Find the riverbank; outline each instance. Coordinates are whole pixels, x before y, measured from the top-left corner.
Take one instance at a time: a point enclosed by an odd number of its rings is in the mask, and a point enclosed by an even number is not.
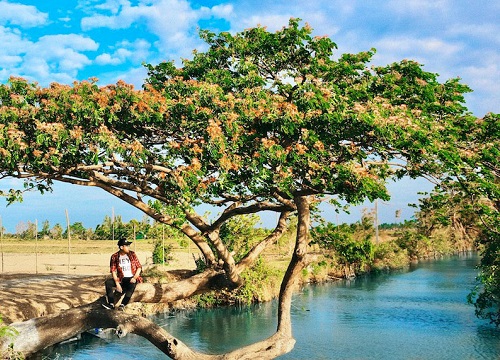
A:
[[[7,253],[3,256],[11,258],[9,272],[0,273],[0,315],[7,324],[50,314],[96,301],[104,295],[104,281],[108,273],[107,263],[110,254],[71,254],[72,266],[67,274],[61,273],[68,268],[64,263],[68,258],[68,254],[52,254],[48,253],[28,254]],[[403,268],[420,259],[432,257],[436,258],[453,253],[452,248],[439,243],[439,248],[417,246],[418,252],[413,248],[401,247],[401,243],[389,240],[376,245],[369,262],[345,265],[340,263],[334,252],[321,249],[317,246],[311,247],[311,254],[314,259],[303,272],[302,283],[322,283],[373,272],[390,271]],[[244,286],[234,292],[221,291],[204,294],[172,304],[151,304],[133,303],[129,304],[127,311],[142,315],[148,315],[180,308],[206,307],[268,301],[278,297],[280,281],[287,264],[285,253],[279,257],[271,255],[264,261],[258,262],[255,267],[244,274],[245,280]],[[193,270],[196,266],[192,254],[187,251],[176,251],[168,266],[150,266],[150,252],[136,249],[146,269],[146,282],[172,282],[182,277],[181,269]],[[29,274],[37,263],[39,273]],[[50,264],[58,264],[65,268],[61,270]],[[98,242],[96,246],[112,246]],[[87,241],[85,249],[92,251]],[[136,246],[146,246],[140,243]]]

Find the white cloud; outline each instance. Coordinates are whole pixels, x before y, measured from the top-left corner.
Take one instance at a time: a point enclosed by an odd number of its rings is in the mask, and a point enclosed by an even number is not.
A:
[[[15,3],[11,3],[6,1],[0,1],[0,24],[6,24],[17,25],[23,27],[30,27],[39,26],[47,23],[48,18],[48,14],[38,11],[36,7],[32,6]]]
[[[376,47],[379,49],[384,49],[385,51],[394,52],[407,53],[411,52],[418,53],[438,53],[443,56],[447,56],[455,54],[462,49],[461,45],[446,42],[443,40],[436,38],[423,38],[403,37],[398,36],[394,37],[387,37],[375,43]]]
[[[46,83],[56,81],[68,83],[74,81],[77,75],[78,71],[91,63],[90,59],[81,52],[90,51],[96,51],[99,45],[93,39],[76,34],[70,34],[66,35],[51,35],[43,36],[28,49],[23,59],[23,63],[19,70],[23,75],[31,77],[42,83]]]
[[[482,59],[474,64],[470,63],[459,70],[464,83],[468,84],[475,92],[467,95],[468,101],[471,105],[471,108],[477,116],[481,116],[488,112],[500,113],[500,102],[497,100],[500,99],[500,54],[490,51],[476,54]]]
[[[130,4],[130,2],[126,0],[108,0],[103,3],[104,4],[99,4],[94,7],[97,9],[106,10],[111,12],[113,14],[117,14],[123,6],[126,6]]]
[[[95,62],[99,65],[118,65],[124,62],[119,58],[118,57],[114,57],[111,55],[107,53],[105,53],[96,57]]]
[[[158,5],[152,6],[142,5],[132,6],[129,1],[124,0],[119,2],[119,4],[111,4],[115,2],[107,2],[104,4],[94,7],[97,9],[112,10],[112,15],[105,15],[98,13],[96,13],[91,16],[82,18],[81,25],[83,30],[89,30],[97,28],[124,29],[130,27],[132,23],[145,19],[150,19],[156,11]],[[165,1],[159,1],[160,6]],[[174,0],[175,3],[179,1]]]
[[[500,26],[497,24],[488,23],[474,24],[465,24],[462,23],[458,24],[454,24],[447,29],[446,33],[452,36],[456,36],[471,37],[479,39],[479,41],[488,41],[500,44]]]
[[[498,85],[500,82],[500,55],[489,52],[483,54],[485,57],[485,61],[473,65],[465,66],[463,69],[463,76],[471,80],[475,84],[475,88],[488,92],[500,92]],[[500,99],[500,95],[497,99]]]
[[[121,42],[116,45],[116,50],[112,53],[104,53],[96,57],[95,61],[99,65],[114,65],[114,66],[122,64],[128,61],[135,63],[140,63],[147,60],[149,53],[150,43],[142,39],[138,39],[132,43],[126,40]]]
[[[211,13],[215,16],[221,18],[225,18],[229,17],[233,14],[234,10],[233,5],[229,4],[220,4],[222,5],[217,5],[211,8]]]
[[[392,0],[387,3],[387,7],[395,12],[400,13],[411,14],[422,17],[423,16],[430,12],[445,11],[449,9],[453,4],[448,0]]]
[[[254,15],[246,18],[241,21],[240,24],[243,28],[252,28],[258,25],[262,26],[267,28],[267,30],[273,32],[279,30],[288,24],[291,17],[293,17],[292,14],[286,13],[288,14],[278,14]]]
[[[187,0],[153,0],[140,2],[135,7],[130,1],[122,0],[120,1],[107,1],[101,8],[111,11],[110,15],[97,12],[90,16],[82,18],[81,23],[82,29],[86,31],[97,28],[121,29],[130,28],[135,24],[145,27],[158,38],[155,44],[161,54],[167,58],[173,57],[188,57],[193,49],[199,47],[201,43],[197,34],[198,21],[203,18],[227,16],[232,13],[233,9],[232,5],[217,5],[212,8],[203,7],[198,9],[193,9]],[[111,58],[101,57],[100,61],[111,60]]]
[[[464,46],[460,44],[449,42],[436,38],[417,38],[409,36],[395,36],[393,37],[386,37],[372,44],[377,50],[376,59],[385,63],[389,63],[403,59],[412,59],[420,62],[424,64],[430,64],[429,59],[433,59],[432,64],[440,63],[444,60],[455,56],[463,50]]]
[[[22,57],[17,55],[8,55],[0,54],[0,62],[2,65],[2,67],[6,67],[8,68],[16,65],[22,61]]]
[[[31,42],[23,38],[21,33],[15,29],[11,29],[1,26],[0,27],[0,43],[2,47],[2,51],[0,53],[0,81],[6,80],[13,75],[20,75],[19,66],[21,66],[23,61],[23,57],[26,51],[32,46]]]
[[[32,44],[30,41],[25,39],[19,31],[15,29],[11,29],[1,26],[0,27],[0,42],[2,49],[2,55],[18,55],[24,53]],[[3,67],[3,63],[1,63]]]
[[[353,11],[355,7],[354,3],[340,0],[320,0],[307,2],[295,0],[281,1],[270,2],[265,6],[259,6],[246,2],[233,3],[233,9],[232,13],[225,15],[226,20],[230,22],[232,32],[237,32],[260,25],[267,28],[267,30],[272,32],[277,31],[288,25],[290,18],[298,18],[302,19],[302,24],[308,23],[313,29],[315,35],[326,35],[331,37],[339,32],[341,28],[341,21],[338,20],[348,18]]]
[[[120,21],[119,17],[113,16],[98,15],[94,15],[90,17],[86,17],[81,20],[81,26],[83,30],[91,30],[89,29],[104,27],[114,29],[126,28],[130,26],[130,22]]]

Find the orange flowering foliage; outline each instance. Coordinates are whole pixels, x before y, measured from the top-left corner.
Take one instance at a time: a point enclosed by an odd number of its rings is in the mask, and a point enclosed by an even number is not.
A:
[[[0,88],[0,145],[2,149],[1,172],[11,175],[43,175],[47,178],[70,176],[85,179],[95,178],[95,171],[138,188],[165,201],[206,202],[229,198],[250,196],[254,199],[273,200],[276,193],[291,199],[297,194],[308,195],[335,194],[350,201],[388,197],[384,182],[390,177],[427,175],[438,176],[446,172],[441,157],[453,141],[453,131],[448,131],[450,121],[466,114],[462,94],[469,89],[455,80],[439,83],[435,74],[426,72],[416,62],[404,61],[384,67],[368,67],[374,51],[342,55],[334,60],[335,45],[328,37],[312,37],[309,26],[300,27],[299,20],[293,18],[288,26],[273,34],[259,27],[237,34],[201,32],[210,47],[206,52],[197,52],[192,60],[185,60],[182,67],[176,68],[173,63],[162,63],[156,66],[148,65],[149,77],[141,90],[123,82],[101,87],[94,81],[75,82],[72,86],[52,84],[46,89],[16,78]]]
[[[211,48],[204,53],[196,53],[192,60],[185,60],[182,67],[176,68],[171,62],[149,67],[148,85],[160,92],[170,101],[178,104],[175,121],[186,136],[205,142],[197,145],[196,157],[202,162],[202,174],[217,174],[217,180],[205,190],[218,198],[227,193],[253,195],[270,200],[276,190],[291,200],[297,194],[308,195],[335,194],[350,201],[360,201],[366,198],[388,197],[385,184],[389,177],[428,175],[437,177],[445,173],[441,156],[453,144],[453,134],[441,130],[449,125],[450,120],[467,114],[462,95],[470,89],[454,80],[439,84],[436,74],[425,72],[418,63],[405,61],[384,67],[368,67],[373,51],[342,55],[336,62],[332,57],[335,45],[328,37],[311,37],[311,28],[299,26],[299,20],[291,19],[289,26],[275,33],[270,33],[263,28],[248,29],[237,35],[201,33]],[[186,158],[193,156],[193,146],[179,146],[176,150]]]
[[[53,84],[46,88],[19,78],[11,78],[8,84],[0,86],[0,146],[3,155],[0,160],[1,174],[21,177],[36,176],[47,180],[60,178],[68,175],[88,180],[93,174],[84,170],[87,166],[97,166],[104,173],[117,177],[142,168],[146,163],[151,150],[152,123],[157,122],[162,123],[169,117],[164,98],[156,91],[135,90],[131,85],[121,82],[114,85],[99,87],[93,82],[75,82],[72,86]],[[116,171],[110,169],[116,166]]]

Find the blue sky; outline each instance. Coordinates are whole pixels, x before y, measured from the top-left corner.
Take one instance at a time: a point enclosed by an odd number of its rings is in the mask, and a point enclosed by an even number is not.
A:
[[[403,59],[413,59],[425,64],[425,69],[440,74],[442,80],[458,76],[475,91],[467,96],[467,106],[477,116],[500,111],[500,2],[477,0],[326,0],[304,1],[290,0],[258,1],[146,0],[0,1],[0,82],[4,82],[12,75],[28,78],[45,86],[53,82],[70,83],[74,81],[97,77],[102,85],[115,82],[120,79],[140,87],[145,74],[142,62],[155,64],[164,60],[175,60],[179,65],[182,58],[190,58],[193,49],[204,50],[204,45],[198,38],[198,29],[235,32],[261,24],[273,32],[287,24],[290,17],[299,17],[312,26],[316,35],[329,35],[338,45],[339,53],[364,51],[373,47],[377,49],[374,64],[385,64]],[[51,225],[65,222],[65,208],[69,211],[71,222],[82,221],[86,227],[93,227],[113,211],[125,219],[142,218],[142,213],[99,190],[60,185],[53,193],[44,195],[29,194],[23,203],[6,207],[0,198],[0,216],[7,231],[12,232],[20,221],[50,220]],[[417,191],[430,189],[429,184],[406,181],[391,186],[392,201],[380,206],[380,221],[393,222],[396,209],[403,210],[403,218],[409,218],[413,211],[405,205],[416,200]],[[340,214],[339,221],[359,220],[360,210],[355,208],[350,216]],[[5,189],[16,183],[8,178],[0,181],[0,189]]]

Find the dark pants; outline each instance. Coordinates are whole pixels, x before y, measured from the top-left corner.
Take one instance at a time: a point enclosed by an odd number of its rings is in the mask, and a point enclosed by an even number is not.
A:
[[[120,282],[122,289],[125,294],[121,304],[126,305],[128,304],[136,287],[136,283],[131,283],[130,281],[133,277],[125,277]],[[107,298],[109,303],[114,304],[114,290],[116,287],[115,281],[111,278],[105,281],[106,293]]]

